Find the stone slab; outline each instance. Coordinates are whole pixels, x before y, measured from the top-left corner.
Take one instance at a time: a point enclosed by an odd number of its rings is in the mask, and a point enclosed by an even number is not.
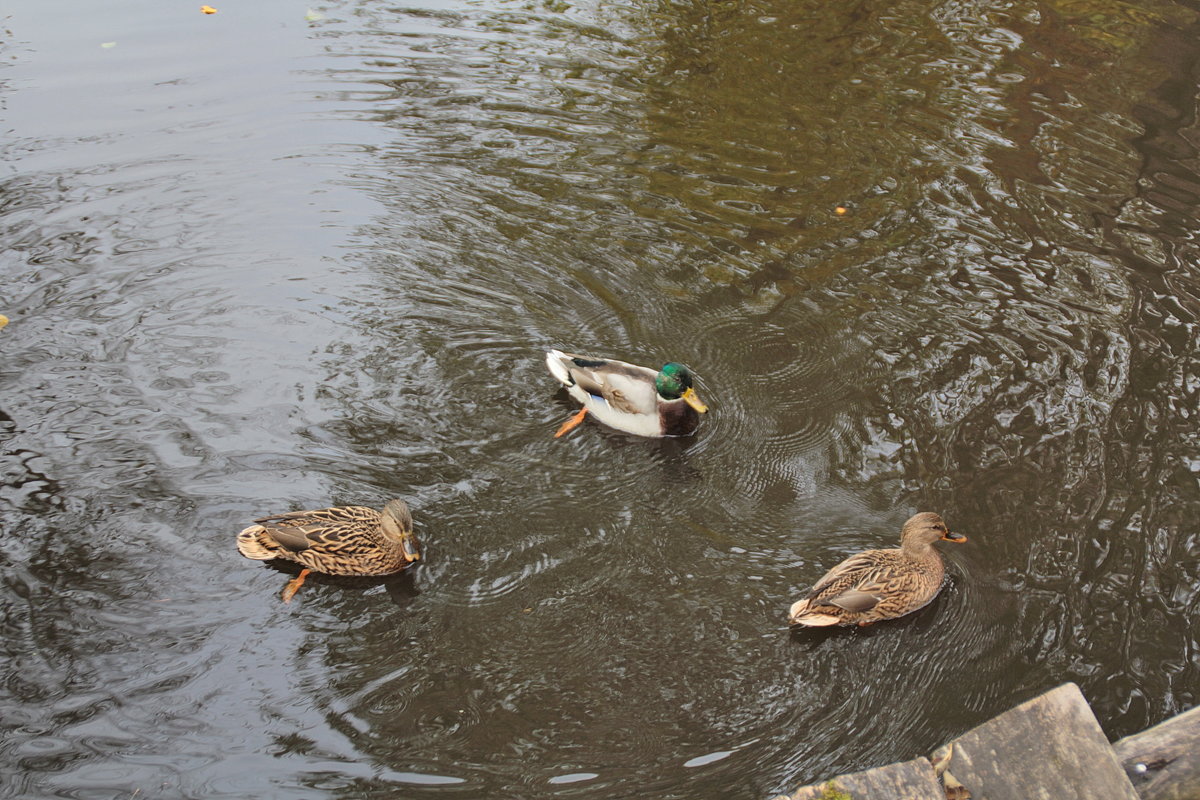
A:
[[[1142,800],[1195,800],[1200,797],[1200,707],[1192,709],[1147,730],[1120,740],[1113,746],[1118,759]]]
[[[841,776],[831,780],[802,787],[792,794],[779,796],[776,800],[866,800],[946,800],[930,762],[923,758]]]
[[[950,758],[945,767],[970,793],[973,800],[1140,800],[1077,684],[1067,683],[994,718],[949,743]]]

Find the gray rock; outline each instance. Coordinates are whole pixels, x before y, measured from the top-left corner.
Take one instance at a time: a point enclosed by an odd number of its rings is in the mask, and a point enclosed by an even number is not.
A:
[[[792,794],[779,796],[776,800],[846,800],[847,797],[856,800],[946,800],[929,761],[922,757],[911,761],[894,764],[838,777],[832,780],[802,787]]]
[[[1113,745],[1117,757],[1135,788],[1143,800],[1194,800],[1200,797],[1200,707],[1192,709],[1147,730],[1120,740]]]
[[[969,792],[973,800],[1140,800],[1077,685],[1068,683],[1029,701],[977,727],[949,743],[950,760],[943,765]]]

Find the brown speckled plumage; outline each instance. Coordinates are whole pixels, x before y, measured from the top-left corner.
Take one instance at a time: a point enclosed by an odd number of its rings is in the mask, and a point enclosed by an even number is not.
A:
[[[830,570],[812,589],[807,596],[793,604],[789,612],[789,623],[804,626],[864,625],[905,615],[917,610],[931,602],[940,590],[944,574],[943,560],[932,544],[940,539],[958,542],[967,541],[961,534],[950,533],[941,516],[925,511],[910,518],[902,528],[900,548],[868,550],[851,556]]]
[[[414,536],[411,514],[402,500],[390,500],[381,511],[365,507],[353,506],[293,512],[261,518],[238,534],[237,547],[244,557],[260,560],[283,559],[297,562],[314,571],[335,575],[358,576],[385,575],[399,571],[420,558],[419,543]]]

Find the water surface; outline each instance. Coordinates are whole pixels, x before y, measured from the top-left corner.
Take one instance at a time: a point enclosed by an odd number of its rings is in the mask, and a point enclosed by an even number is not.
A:
[[[102,7],[17,0],[7,8],[0,75],[0,311],[13,320],[0,334],[0,721],[0,797],[38,797],[765,797],[813,779],[919,755],[1013,704],[1066,680],[1078,681],[1113,739],[1195,705],[1200,688],[1194,618],[1200,610],[1197,206],[1197,9],[1184,2],[613,2],[264,3],[197,7],[118,0]],[[312,577],[290,606],[277,597],[289,573],[238,557],[232,536],[257,515],[341,503],[378,505],[396,495],[412,504],[427,556],[416,569],[383,581]],[[939,510],[971,543],[946,549],[951,579],[937,602],[908,619],[858,632],[788,633],[785,609],[822,571],[857,549],[888,545],[914,510]],[[711,412],[694,438],[643,441],[588,423],[559,441],[551,434],[574,409],[541,364],[547,347],[692,365]]]

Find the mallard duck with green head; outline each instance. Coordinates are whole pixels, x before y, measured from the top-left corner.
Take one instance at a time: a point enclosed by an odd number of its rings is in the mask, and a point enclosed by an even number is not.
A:
[[[699,423],[699,415],[707,412],[707,407],[696,394],[691,373],[686,366],[673,362],[665,364],[659,371],[613,359],[575,355],[551,349],[546,356],[546,364],[552,375],[563,384],[572,398],[583,404],[583,408],[560,428],[554,436],[560,437],[581,423],[589,411],[601,422],[622,431],[648,437],[681,436],[692,434]]]
[[[918,610],[932,601],[940,590],[944,575],[942,555],[932,546],[935,541],[944,540],[961,543],[967,540],[963,535],[950,532],[942,518],[936,513],[924,512],[911,517],[902,527],[900,548],[867,550],[851,556],[831,569],[817,582],[806,596],[791,606],[788,618],[790,624],[813,627],[841,625],[868,625],[877,621],[899,617]]]
[[[391,574],[402,570],[421,558],[420,545],[413,532],[413,521],[408,506],[403,500],[394,499],[387,502],[381,511],[361,506],[335,507],[317,510],[292,512],[261,518],[237,534],[237,547],[244,557],[259,560],[281,559],[297,562],[306,568],[284,588],[282,599],[288,603],[311,571],[343,576],[375,576]]]

